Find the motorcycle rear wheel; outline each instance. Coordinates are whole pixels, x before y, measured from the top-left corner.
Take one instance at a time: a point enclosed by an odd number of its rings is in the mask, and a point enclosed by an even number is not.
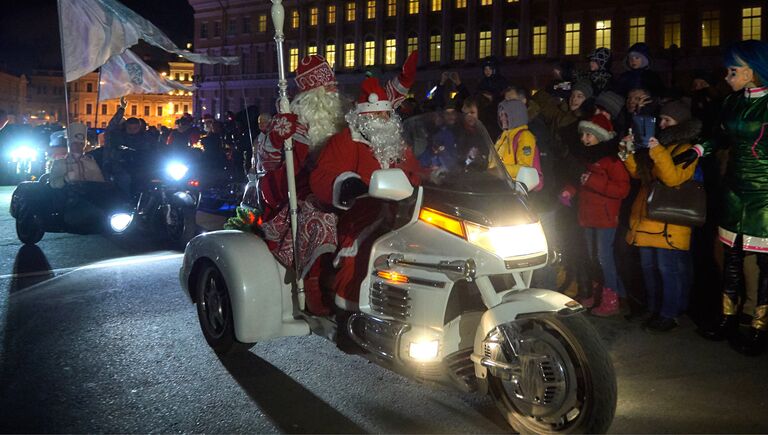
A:
[[[228,291],[223,275],[213,263],[207,262],[197,276],[197,280],[195,284],[197,312],[200,326],[207,343],[217,354],[222,355],[232,354],[247,351],[256,343],[242,343],[236,339],[234,329],[234,319]]]
[[[606,433],[610,427],[615,413],[617,397],[616,377],[609,355],[601,342],[597,331],[582,314],[565,317],[552,316],[531,318],[522,325],[519,337],[527,343],[528,355],[545,362],[543,367],[539,364],[522,365],[521,386],[489,374],[489,391],[497,406],[510,425],[520,434],[567,433]],[[545,396],[526,397],[526,392],[543,391]],[[554,409],[542,405],[548,399],[557,404]]]
[[[31,245],[35,244],[41,240],[45,233],[39,218],[28,206],[22,206],[18,214],[16,221],[16,228],[17,236],[22,243]]]

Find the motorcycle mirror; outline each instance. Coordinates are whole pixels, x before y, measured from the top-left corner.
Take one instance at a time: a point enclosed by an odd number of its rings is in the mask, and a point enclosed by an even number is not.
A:
[[[373,172],[369,186],[369,195],[375,198],[399,201],[409,197],[413,194],[413,187],[405,174],[401,169],[394,168],[392,169],[381,169]]]
[[[520,167],[516,176],[515,179],[526,187],[527,191],[530,191],[537,187],[540,181],[538,173],[536,169],[531,167]]]

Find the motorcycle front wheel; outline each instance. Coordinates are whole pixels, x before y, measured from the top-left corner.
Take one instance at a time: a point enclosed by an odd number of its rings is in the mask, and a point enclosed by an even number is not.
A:
[[[524,434],[565,433],[604,433],[608,431],[614,416],[617,398],[616,376],[610,358],[595,329],[581,313],[567,317],[547,316],[536,317],[521,321],[516,333],[508,334],[507,338],[513,337],[514,343],[506,342],[504,355],[515,354],[520,367],[519,378],[507,380],[489,374],[489,392],[508,423],[518,432]]]

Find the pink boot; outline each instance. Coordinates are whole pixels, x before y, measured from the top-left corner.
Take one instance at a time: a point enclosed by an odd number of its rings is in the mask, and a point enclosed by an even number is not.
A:
[[[616,315],[620,313],[619,306],[619,298],[617,293],[609,288],[603,288],[601,301],[600,305],[592,310],[591,314],[601,317],[606,317]]]

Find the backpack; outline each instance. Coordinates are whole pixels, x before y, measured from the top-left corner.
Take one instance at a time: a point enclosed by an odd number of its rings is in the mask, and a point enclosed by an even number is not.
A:
[[[538,192],[543,189],[544,183],[544,175],[542,171],[540,151],[538,146],[536,146],[534,152],[532,166],[537,172],[539,176],[539,182],[537,186],[530,190]],[[517,156],[517,150],[519,145],[519,141],[520,137],[524,131],[530,131],[527,129],[520,129],[514,136],[512,142],[512,155]]]

